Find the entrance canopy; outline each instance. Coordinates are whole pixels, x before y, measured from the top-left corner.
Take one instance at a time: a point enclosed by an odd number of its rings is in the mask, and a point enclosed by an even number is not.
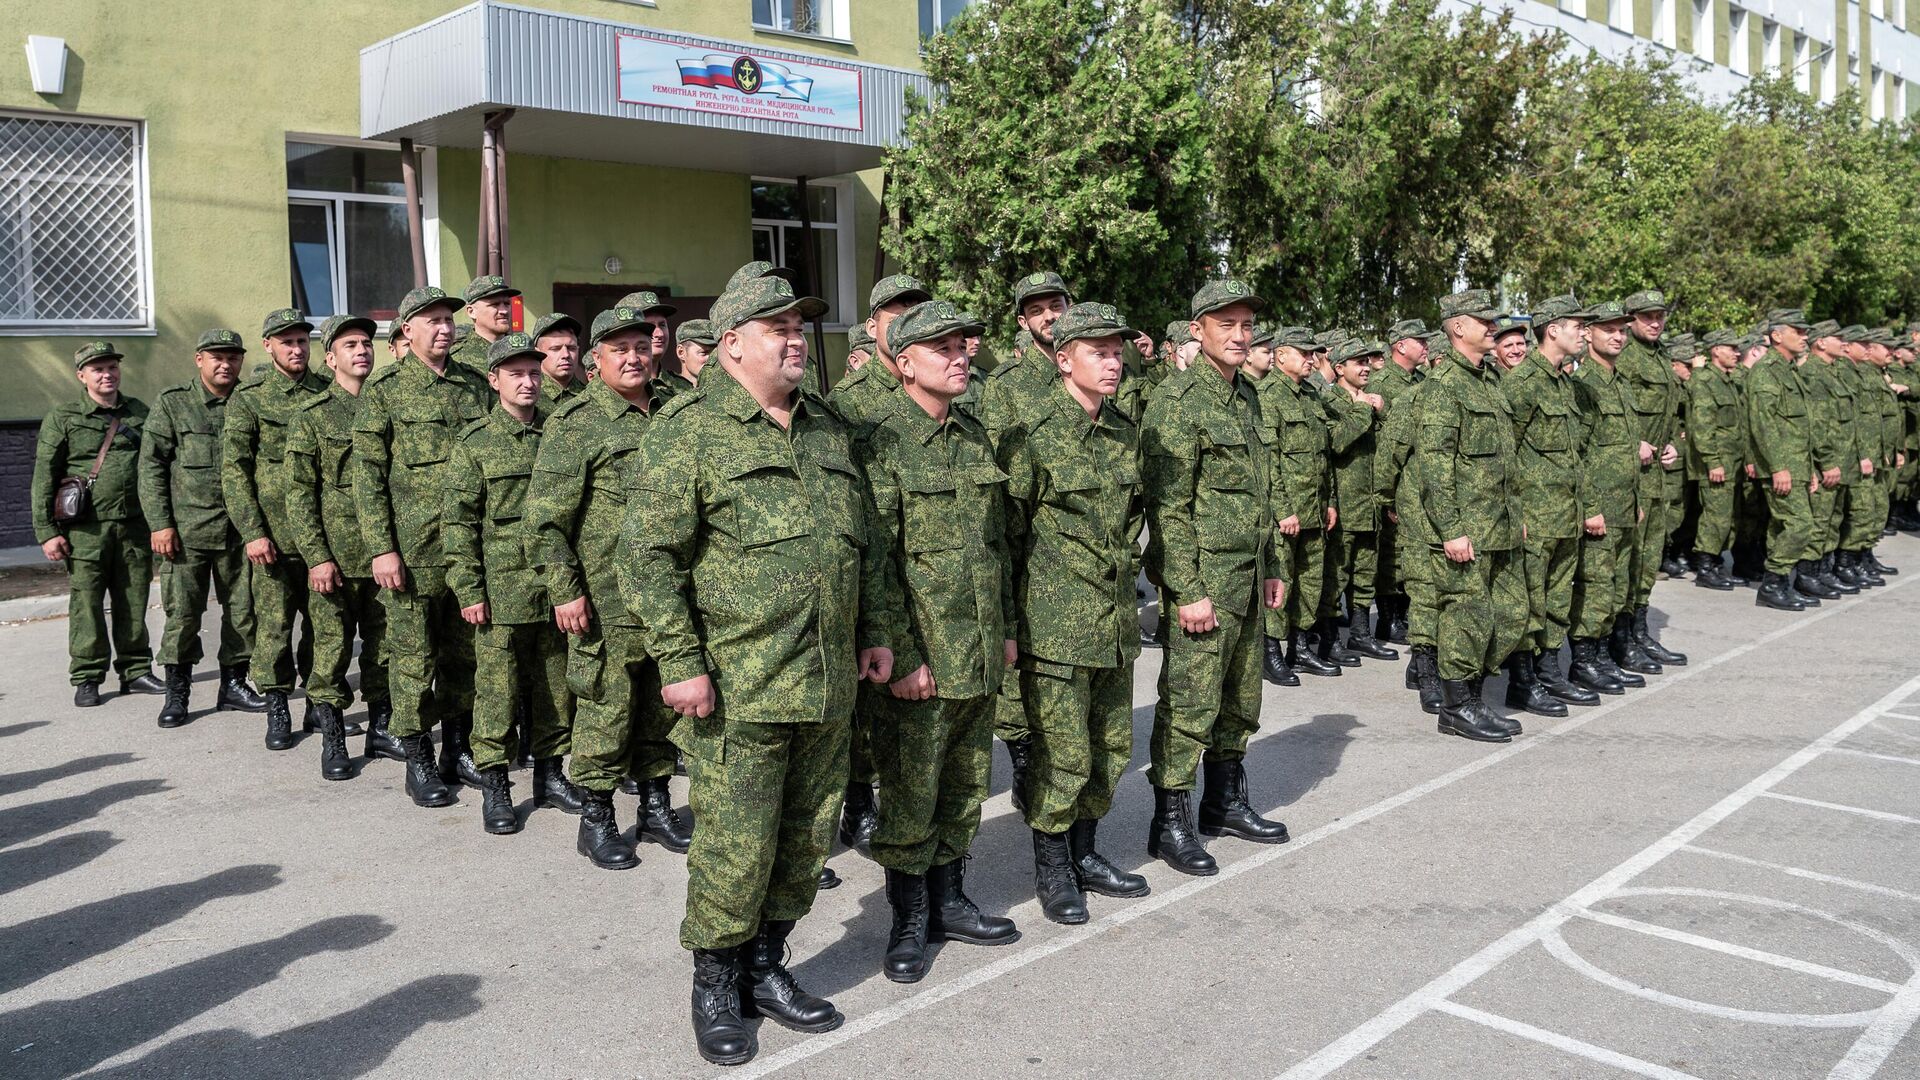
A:
[[[931,96],[926,76],[895,68],[637,27],[627,24],[481,0],[361,50],[361,137],[481,149],[486,116],[511,110],[514,152],[747,174],[825,176],[878,167],[885,148],[903,139],[907,90]]]

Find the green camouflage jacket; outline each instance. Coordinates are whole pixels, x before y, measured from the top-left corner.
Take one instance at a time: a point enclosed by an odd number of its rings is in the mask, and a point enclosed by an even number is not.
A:
[[[1901,407],[1882,371],[1866,361],[1850,362],[1848,370],[1854,386],[1854,400],[1858,410],[1856,422],[1858,429],[1856,441],[1862,457],[1871,458],[1877,471],[1894,469],[1895,456],[1901,449],[1904,432],[1904,421]]]
[[[1420,461],[1420,509],[1434,542],[1441,543],[1463,536],[1470,538],[1476,551],[1506,551],[1520,546],[1522,522],[1514,475],[1517,460],[1512,413],[1499,386],[1460,354],[1450,350],[1420,394],[1416,448]]]
[[[1529,539],[1563,539],[1581,536],[1581,463],[1578,436],[1578,410],[1572,378],[1555,367],[1538,349],[1530,349],[1525,360],[1506,374],[1500,385],[1512,411],[1517,455],[1515,473],[1522,517]]]
[[[552,608],[534,558],[526,514],[536,455],[541,441],[541,419],[525,425],[497,405],[487,416],[472,423],[459,433],[453,447],[443,526],[448,585],[461,608],[487,603],[491,624],[512,625],[548,622]]]
[[[145,403],[122,393],[118,404],[111,408],[101,407],[87,396],[55,406],[40,422],[31,490],[31,517],[37,542],[43,544],[57,536],[68,536],[78,558],[97,558],[100,554],[87,531],[74,532],[53,522],[51,513],[54,490],[61,478],[87,476],[115,415],[121,423],[91,490],[90,513],[80,521],[127,521],[140,523],[135,533],[147,531],[139,497],[138,470],[144,427],[150,411]]]
[[[223,438],[222,484],[227,510],[243,544],[267,536],[284,553],[299,555],[287,518],[285,496],[288,485],[285,460],[288,427],[297,410],[326,391],[329,384],[309,370],[296,380],[271,367],[237,387],[229,400]]]
[[[1332,497],[1333,483],[1330,430],[1326,411],[1317,395],[1276,368],[1254,384],[1258,399],[1265,443],[1272,449],[1269,468],[1271,525],[1296,515],[1303,531],[1323,528],[1326,508]]]
[[[360,527],[353,487],[353,425],[360,399],[342,389],[336,381],[326,392],[303,404],[289,428],[286,448],[288,483],[286,502],[290,531],[296,547],[311,565],[333,562],[345,578],[371,578],[371,557]]]
[[[222,550],[238,545],[238,536],[227,513],[221,478],[222,442],[228,399],[208,391],[197,374],[186,382],[163,390],[156,399],[147,418],[138,463],[139,500],[150,531],[177,529],[182,546],[197,550]]]
[[[826,400],[839,415],[853,425],[856,435],[866,428],[883,405],[900,390],[900,382],[876,352],[867,363],[834,386]]]
[[[1846,368],[1851,363],[1845,359],[1827,361],[1811,353],[1799,370],[1809,408],[1811,445],[1815,468],[1821,471],[1838,467],[1842,484],[1850,484],[1860,476],[1859,463],[1862,455],[1855,444],[1858,432],[1854,385]]]
[[[674,397],[694,390],[696,384],[679,373],[662,371],[653,380],[651,388],[652,399],[657,403],[662,404]]]
[[[1745,409],[1740,388],[1732,376],[1710,364],[1694,372],[1688,384],[1689,399],[1687,451],[1690,463],[1689,471],[1696,479],[1705,480],[1712,469],[1723,468],[1728,481],[1739,475],[1745,462],[1748,438]]]
[[[1762,478],[1786,470],[1794,483],[1805,484],[1814,476],[1813,423],[1803,377],[1805,364],[1797,364],[1770,348],[1750,370],[1745,385],[1745,404],[1756,471]]]
[[[1615,362],[1616,375],[1625,381],[1638,429],[1639,439],[1652,445],[1656,452],[1653,469],[1658,469],[1659,451],[1676,440],[1678,433],[1678,418],[1685,399],[1685,389],[1656,343],[1650,346],[1629,332],[1627,344]]]
[[[1407,459],[1403,448],[1396,453],[1393,420],[1402,398],[1426,380],[1427,374],[1425,368],[1417,368],[1410,372],[1389,358],[1385,365],[1371,377],[1367,390],[1382,397],[1385,406],[1376,421],[1378,432],[1374,461],[1375,490],[1382,503],[1382,510],[1393,508],[1400,470]],[[1404,443],[1410,447],[1412,427],[1404,427],[1408,435]]]
[[[1331,420],[1329,431],[1332,444],[1333,496],[1338,515],[1338,528],[1350,532],[1370,532],[1379,529],[1380,501],[1376,490],[1375,457],[1380,414],[1367,402],[1355,399],[1344,388],[1336,386],[1322,402]]]
[[[449,360],[443,374],[436,374],[419,358],[412,356],[376,371],[364,383],[355,418],[352,464],[356,510],[370,557],[397,551],[409,568],[441,570],[445,564],[441,527],[454,436],[468,424],[484,415],[495,396],[484,378],[465,365]]]
[[[1578,443],[1581,455],[1581,520],[1600,515],[1610,531],[1637,527],[1640,516],[1640,429],[1626,382],[1599,360],[1589,358],[1581,363],[1573,377],[1579,411]]]
[[[1243,616],[1251,610],[1266,567],[1273,524],[1271,462],[1275,450],[1268,445],[1254,386],[1236,374],[1230,380],[1202,355],[1181,377],[1167,379],[1150,397],[1142,427],[1144,458],[1143,481],[1148,534],[1147,563],[1178,607],[1209,598],[1217,609]]]
[[[486,354],[492,343],[471,329],[466,338],[453,348],[449,354],[450,361],[458,363],[480,375],[483,385],[490,370]]]
[[[538,454],[533,463],[533,495],[527,502],[527,528],[536,554],[535,563],[544,569],[547,598],[556,607],[587,596],[595,619],[606,626],[639,627],[638,614],[629,610],[616,573],[620,532],[625,520],[643,437],[661,410],[657,404],[645,411],[596,379],[587,389],[560,407],[546,420]]]
[[[590,383],[586,382],[579,382],[563,385],[543,375],[541,382],[540,395],[537,405],[543,419],[574,398],[585,392]]]

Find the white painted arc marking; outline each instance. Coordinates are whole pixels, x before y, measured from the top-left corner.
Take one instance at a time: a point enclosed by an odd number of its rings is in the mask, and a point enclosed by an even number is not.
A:
[[[1282,1074],[1280,1080],[1315,1080],[1339,1069],[1523,949],[1541,940],[1545,935],[1692,841],[1772,786],[1788,777],[1920,687],[1920,676],[1909,681],[1667,835],[1527,923],[1508,933]],[[1846,608],[1824,608],[1821,615]]]
[[[1692,1074],[1679,1071],[1611,1050],[1568,1036],[1454,1002],[1444,1001],[1435,1006],[1436,1010],[1506,1033],[1525,1038],[1579,1057],[1604,1063],[1622,1070],[1658,1080],[1701,1080]]]
[[[1686,845],[1681,849],[1685,852],[1752,866],[1803,879],[1905,900],[1920,904],[1920,895],[1881,885],[1815,871],[1804,868],[1759,859],[1695,845]]]
[[[1901,992],[1904,984],[1858,974],[1654,924],[1590,909],[1578,913],[1581,918],[1601,924],[1772,966],[1807,975],[1878,991],[1892,995]]]
[[[1095,920],[980,967],[849,1022],[834,1031],[812,1037],[728,1072],[736,1080],[752,1080],[811,1058],[1125,924],[1234,879],[1470,777],[1483,770],[1574,731],[1629,704],[1633,704],[1865,603],[1884,597],[1920,579],[1919,575],[1801,616],[1769,632],[1697,664],[1670,673],[1633,695],[1615,698],[1547,730],[1503,746],[1474,761],[1300,835],[1286,845],[1267,847],[1245,858],[1224,864],[1217,876],[1197,879],[1129,904]]]
[[[1771,792],[1764,792],[1761,797],[1802,805],[1848,813],[1873,819],[1909,824],[1920,825],[1920,818],[1845,804]]]
[[[1858,1038],[1845,1056],[1829,1074],[1830,1080],[1871,1080],[1920,1018],[1920,974],[1917,974],[1881,1012]]]
[[[1858,750],[1846,747],[1834,747],[1830,753],[1847,755],[1895,763],[1920,766],[1920,758],[1910,757]]]
[[[1911,721],[1920,721],[1920,715],[1894,711],[1888,711],[1884,715],[1892,718]]]

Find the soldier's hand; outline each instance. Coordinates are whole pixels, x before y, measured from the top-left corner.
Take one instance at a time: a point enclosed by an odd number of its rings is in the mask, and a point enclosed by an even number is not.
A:
[[[1018,658],[1018,645],[1016,639],[1003,639],[1003,659],[1004,665],[1010,667],[1016,665]]]
[[[1299,518],[1297,514],[1280,521],[1277,526],[1279,532],[1284,536],[1293,537],[1298,535],[1300,527]]]
[[[1204,597],[1199,600],[1177,608],[1177,619],[1182,630],[1189,633],[1201,633],[1213,630],[1218,626],[1218,621],[1210,598]]]
[[[71,545],[65,536],[56,536],[41,545],[44,554],[49,561],[58,562],[67,558],[71,553]]]
[[[312,591],[328,596],[345,583],[336,562],[328,561],[309,568],[309,587]]]
[[[150,532],[150,548],[153,553],[170,561],[176,558],[180,550],[178,530],[173,528],[169,528]]]
[[[489,605],[484,602],[461,608],[460,613],[463,620],[469,624],[475,626],[484,625],[490,621]]]
[[[373,558],[371,568],[376,584],[381,588],[396,592],[405,592],[407,587],[405,565],[400,555],[396,552],[387,552]]]
[[[1840,470],[1837,466],[1822,471],[1818,482],[1823,486],[1830,488],[1838,486],[1840,479]]]
[[[1872,476],[1874,471],[1873,461],[1869,458],[1864,458],[1860,460],[1860,469],[1863,476],[1868,477]]]
[[[1771,476],[1771,489],[1775,495],[1788,495],[1792,489],[1790,470],[1775,471]]]
[[[1749,479],[1756,479],[1758,475],[1757,466],[1751,463],[1747,463],[1744,467],[1745,476]]]
[[[248,561],[254,565],[271,565],[277,561],[277,552],[271,538],[263,536],[248,543],[245,547],[245,554]]]
[[[1709,470],[1708,477],[1709,482],[1713,484],[1723,484],[1726,480],[1726,470],[1722,467],[1715,467]]]
[[[859,673],[858,678],[878,684],[885,684],[890,680],[894,661],[894,654],[890,648],[882,647],[873,647],[861,650],[858,655]]]
[[[1151,358],[1153,354],[1153,343],[1151,337],[1145,333],[1140,333],[1134,340],[1135,347],[1141,354],[1143,358]]]
[[[1472,561],[1475,556],[1471,539],[1465,536],[1461,536],[1443,543],[1443,552],[1449,560],[1458,563],[1464,563]]]
[[[1281,579],[1269,578],[1263,582],[1263,603],[1269,610],[1278,610],[1284,605],[1286,594],[1286,582]]]
[[[894,697],[905,700],[926,700],[932,698],[935,692],[935,684],[929,668],[925,663],[905,677],[891,684],[888,689]]]
[[[694,678],[665,686],[661,690],[662,701],[682,717],[705,718],[712,713],[715,702],[713,684],[710,675],[703,674]]]
[[[1325,527],[1329,532],[1337,528],[1338,516],[1336,508],[1330,506],[1326,508],[1325,518],[1326,517]]]
[[[1389,521],[1396,525],[1399,523],[1399,516],[1397,511],[1391,510],[1386,511],[1386,515]]]
[[[1663,466],[1670,467],[1678,461],[1679,455],[1676,447],[1672,444],[1668,444],[1661,450],[1660,461]]]
[[[1371,406],[1372,409],[1377,412],[1384,409],[1384,400],[1381,395],[1373,393],[1366,393],[1361,395],[1361,399]]]
[[[572,635],[582,635],[588,631],[591,619],[591,610],[588,598],[583,595],[574,600],[554,607],[554,619],[557,627],[564,633]]]
[[[1583,523],[1584,530],[1587,535],[1597,537],[1603,537],[1608,533],[1604,515],[1597,514],[1586,519]]]
[[[1655,449],[1649,442],[1641,441],[1639,451],[1639,461],[1643,466],[1649,464],[1653,461],[1655,453]]]

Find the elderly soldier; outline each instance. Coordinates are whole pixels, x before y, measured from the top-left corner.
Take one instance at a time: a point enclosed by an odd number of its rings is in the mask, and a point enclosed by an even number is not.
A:
[[[454,779],[480,787],[466,747],[473,702],[473,638],[446,583],[442,526],[454,434],[485,414],[488,390],[479,373],[450,358],[454,314],[463,304],[434,286],[409,291],[395,315],[406,326],[408,357],[375,373],[365,382],[355,417],[352,462],[356,511],[387,617],[388,671],[394,707],[389,731],[407,750],[406,791],[417,805],[436,808],[454,802],[446,783]],[[442,728],[441,762],[437,773],[428,733],[437,722]]]
[[[1450,348],[1419,397],[1416,444],[1421,482],[1416,507],[1439,546],[1430,561],[1436,600],[1437,659],[1442,698],[1437,730],[1479,741],[1505,742],[1521,732],[1520,723],[1496,715],[1482,699],[1482,681],[1512,653],[1527,629],[1528,605],[1523,549],[1524,529],[1513,474],[1517,461],[1512,413],[1502,392],[1481,369],[1493,346],[1491,335],[1497,315],[1487,290],[1469,290],[1442,298],[1441,313]]]
[[[537,321],[529,336],[542,355],[541,366],[542,375],[539,407],[544,417],[586,389],[588,380],[581,359],[582,325],[567,314],[555,312]]]
[[[1241,377],[1261,300],[1240,280],[1210,281],[1192,298],[1189,330],[1202,349],[1186,375],[1166,381],[1151,397],[1143,426],[1145,465],[1143,477],[1149,540],[1146,557],[1176,614],[1160,676],[1148,777],[1155,790],[1155,812],[1149,827],[1148,851],[1182,873],[1204,876],[1219,872],[1195,831],[1189,792],[1204,757],[1205,786],[1198,831],[1273,844],[1289,839],[1286,827],[1258,815],[1250,805],[1244,762],[1246,744],[1258,727],[1261,698],[1260,606],[1278,611],[1284,599],[1283,583],[1267,571],[1274,531],[1272,459],[1254,389]]]
[[[461,431],[454,441],[443,530],[448,586],[474,634],[476,698],[471,741],[474,765],[482,781],[484,831],[508,835],[521,829],[511,797],[506,738],[524,696],[535,762],[559,758],[568,750],[566,646],[555,626],[531,554],[525,514],[541,432],[538,410],[542,354],[527,334],[507,333],[494,342],[488,353],[489,380],[498,398],[494,410]]]
[[[150,531],[150,548],[161,560],[158,571],[166,620],[157,659],[166,669],[166,698],[157,720],[160,727],[172,729],[188,721],[192,667],[202,658],[200,631],[211,587],[221,606],[220,678],[217,707],[263,712],[267,703],[246,681],[254,631],[251,584],[240,542],[225,506],[218,466],[227,402],[238,383],[245,350],[236,331],[215,328],[201,335],[194,356],[196,377],[160,393],[146,422],[139,457],[139,499]]]
[[[1684,388],[1659,350],[1659,339],[1665,328],[1668,306],[1663,293],[1656,289],[1632,293],[1622,304],[1631,321],[1628,344],[1616,362],[1616,371],[1627,383],[1642,442],[1641,508],[1646,516],[1638,537],[1631,620],[1615,637],[1625,637],[1632,661],[1623,659],[1620,641],[1613,644],[1614,661],[1658,673],[1662,665],[1685,666],[1686,655],[1665,648],[1652,637],[1648,624],[1649,599],[1660,568],[1668,536],[1678,524],[1678,514],[1674,512],[1673,488],[1685,481],[1675,470],[1680,462],[1678,418],[1684,399]]]
[[[1073,925],[1089,918],[1083,893],[1132,898],[1149,892],[1145,878],[1119,870],[1096,850],[1097,829],[1132,754],[1132,666],[1140,651],[1132,589],[1139,563],[1133,539],[1142,520],[1138,427],[1111,403],[1122,381],[1124,342],[1131,332],[1108,305],[1076,304],[1050,328],[1062,383],[1003,437],[998,451],[1010,478],[1009,545],[1012,549],[1014,618],[1021,657],[1022,698],[1034,734],[1025,817],[1034,834],[1037,893],[1048,919]]]
[[[1256,385],[1264,440],[1271,446],[1273,538],[1271,576],[1287,583],[1285,609],[1264,614],[1264,671],[1274,675],[1276,655],[1284,648],[1285,667],[1317,676],[1339,676],[1342,665],[1334,660],[1332,626],[1320,624],[1319,613],[1327,563],[1326,536],[1336,523],[1337,513],[1332,503],[1331,443],[1326,411],[1305,383],[1313,369],[1310,357],[1318,347],[1308,327],[1281,327],[1273,340],[1273,373]]]
[[[528,522],[558,628],[571,637],[567,679],[577,697],[573,726],[571,778],[575,793],[562,775],[559,751],[536,759],[536,799],[582,815],[576,849],[601,869],[628,869],[639,862],[616,822],[611,793],[628,774],[641,783],[640,831],[675,853],[686,853],[692,836],[673,808],[668,788],[675,757],[666,737],[672,718],[653,703],[659,680],[639,615],[619,588],[620,536],[642,441],[656,414],[651,322],[638,308],[616,307],[595,317],[589,342],[598,376],[587,391],[552,414],[534,464],[534,495],[528,506]]]
[[[1379,573],[1376,588],[1380,614],[1375,634],[1380,641],[1407,644],[1409,600],[1395,560],[1399,526],[1393,500],[1399,476],[1390,465],[1386,427],[1400,398],[1426,378],[1427,347],[1423,335],[1427,332],[1422,319],[1396,321],[1387,337],[1388,358],[1369,381],[1368,390],[1382,399],[1374,464],[1374,487],[1381,506],[1378,561]]]
[[[847,775],[849,722],[857,681],[887,682],[893,670],[889,641],[905,616],[887,609],[885,554],[869,543],[871,506],[848,422],[799,390],[807,365],[802,321],[825,309],[819,299],[797,296],[784,278],[763,277],[744,282],[713,305],[719,362],[727,376],[668,405],[643,442],[635,492],[620,539],[626,556],[618,564],[622,591],[648,629],[665,685],[660,696],[681,716],[673,735],[688,759],[691,800],[700,823],[688,861],[688,895],[679,939],[694,955],[692,1026],[701,1056],[717,1064],[738,1064],[754,1057],[758,1042],[742,1015],[758,1013],[799,1031],[830,1031],[844,1020],[832,1004],[800,989],[782,962],[788,935],[812,905]]]
[[[472,321],[470,332],[457,342],[450,355],[453,360],[467,366],[483,379],[488,373],[488,351],[493,343],[512,330],[513,300],[523,295],[498,275],[483,275],[473,278],[463,292],[467,313]]]
[[[1765,576],[1756,598],[1756,605],[1790,611],[1801,611],[1813,601],[1797,589],[1797,580],[1812,573],[1813,498],[1822,480],[1814,471],[1814,427],[1803,373],[1809,324],[1800,309],[1776,309],[1768,315],[1770,349],[1751,370],[1746,383],[1745,404],[1755,465],[1768,486],[1768,519]]]
[[[342,781],[353,775],[344,740],[351,733],[342,716],[353,700],[346,676],[356,635],[360,640],[360,692],[368,707],[365,756],[405,761],[405,752],[387,731],[392,712],[383,652],[386,623],[352,492],[353,425],[361,392],[373,366],[373,320],[340,314],[323,322],[318,333],[333,380],[326,390],[303,403],[288,426],[286,510],[292,539],[307,563],[308,619],[313,629],[314,657],[306,688],[322,733],[322,778]]]
[[[1582,539],[1572,601],[1569,631],[1573,662],[1568,675],[1575,684],[1601,694],[1622,695],[1628,686],[1645,686],[1644,678],[1617,666],[1601,642],[1613,635],[1616,624],[1627,617],[1633,578],[1633,560],[1638,549],[1636,531],[1642,519],[1640,428],[1626,383],[1616,373],[1617,358],[1627,346],[1629,316],[1618,301],[1602,303],[1586,313],[1587,358],[1573,376],[1580,413]]]
[[[1531,321],[1537,347],[1526,350],[1500,386],[1512,410],[1517,454],[1514,473],[1525,536],[1524,563],[1529,603],[1527,629],[1507,663],[1506,705],[1551,718],[1567,715],[1566,704],[1596,705],[1597,693],[1574,685],[1561,674],[1558,654],[1567,637],[1582,530],[1580,507],[1581,473],[1577,401],[1568,368],[1578,351],[1583,330],[1581,304],[1571,295],[1547,299]]]
[[[1384,356],[1384,344],[1353,337],[1336,348],[1332,357],[1335,380],[1322,402],[1330,417],[1333,458],[1333,505],[1339,526],[1328,534],[1328,579],[1322,610],[1331,617],[1345,600],[1349,626],[1345,650],[1367,657],[1385,660],[1398,659],[1398,652],[1378,642],[1372,632],[1371,608],[1375,598],[1378,564],[1380,511],[1374,471],[1374,453],[1384,399],[1368,389],[1376,362]]]
[[[252,664],[253,678],[267,700],[266,748],[280,751],[294,746],[288,702],[296,678],[311,670],[311,629],[296,657],[293,639],[296,616],[304,619],[308,603],[308,565],[295,544],[285,502],[289,483],[285,456],[288,427],[297,411],[326,391],[326,382],[309,369],[311,325],[297,309],[280,309],[266,315],[261,332],[272,365],[240,386],[230,399],[223,439],[222,482],[226,505],[252,567],[255,631]],[[310,699],[306,727],[314,726]]]
[[[31,490],[31,514],[36,537],[47,560],[65,562],[70,584],[69,621],[70,674],[76,707],[100,705],[99,687],[111,661],[120,676],[122,693],[165,693],[166,685],[152,674],[150,644],[144,616],[151,578],[150,537],[140,504],[137,475],[142,433],[149,411],[144,403],[119,392],[121,355],[106,341],[89,341],[74,352],[75,374],[85,393],[81,400],[60,405],[41,420]],[[56,500],[56,489],[69,480],[81,485],[82,498]]]
[[[1689,380],[1687,448],[1690,472],[1695,475],[1699,513],[1693,536],[1691,563],[1697,587],[1729,592],[1735,584],[1724,572],[1722,558],[1733,538],[1736,492],[1743,479],[1747,445],[1746,418],[1739,387],[1732,372],[1740,367],[1736,333],[1717,329],[1704,337],[1709,363],[1694,373]]]

